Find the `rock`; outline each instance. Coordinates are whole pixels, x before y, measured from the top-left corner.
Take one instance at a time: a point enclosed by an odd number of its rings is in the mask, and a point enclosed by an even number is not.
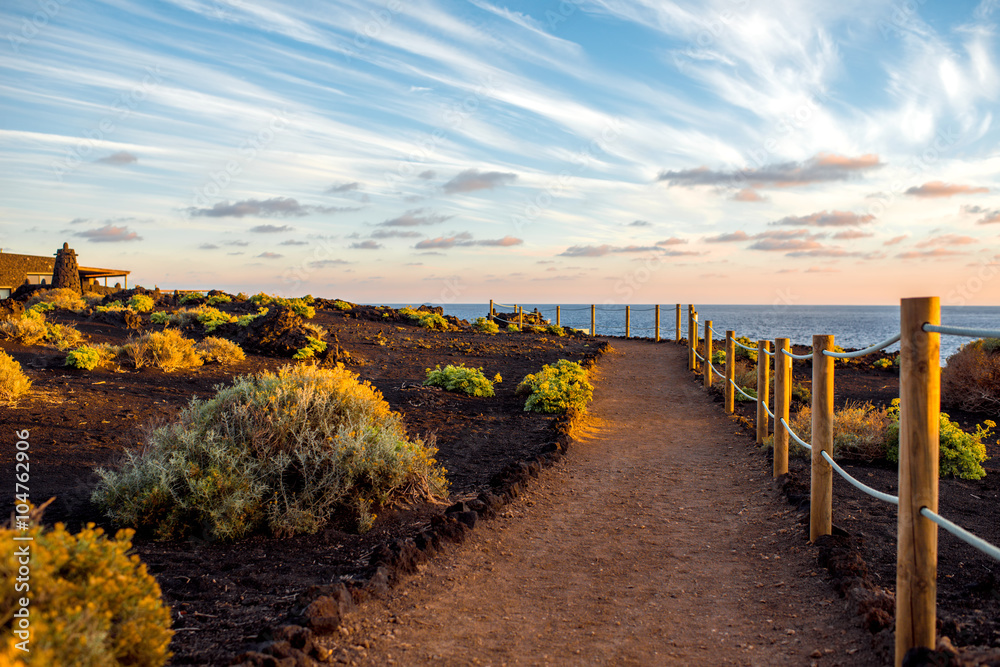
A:
[[[386,566],[379,566],[375,572],[365,585],[364,590],[370,595],[374,597],[383,597],[388,595],[391,583],[391,571]]]
[[[456,515],[457,520],[471,529],[474,528],[479,516],[476,511],[470,510],[468,511],[461,512]]]
[[[333,633],[341,624],[344,614],[342,610],[341,600],[328,596],[320,596],[311,603],[303,612],[302,616],[307,627],[316,633],[325,634]]]
[[[238,655],[229,665],[239,667],[295,667],[295,658],[276,658],[275,656],[253,651]]]
[[[252,321],[239,333],[237,341],[245,351],[280,357],[291,357],[300,349],[308,345],[307,333],[303,326],[303,318],[287,307],[271,304],[267,314]]]

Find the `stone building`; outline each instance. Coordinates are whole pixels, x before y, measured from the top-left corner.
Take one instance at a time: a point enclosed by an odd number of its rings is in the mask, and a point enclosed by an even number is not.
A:
[[[79,291],[88,291],[88,287],[101,286],[108,288],[108,279],[122,279],[115,286],[127,289],[127,282],[130,271],[113,269],[80,266],[75,252],[66,243],[52,256],[42,256],[7,253],[0,249],[0,299],[8,298],[17,288],[24,284],[41,285],[50,285],[54,287],[66,287]]]

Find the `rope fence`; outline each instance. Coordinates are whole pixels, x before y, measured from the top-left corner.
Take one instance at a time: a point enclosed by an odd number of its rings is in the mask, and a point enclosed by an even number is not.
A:
[[[601,335],[623,335],[627,338],[636,337],[650,338],[659,343],[666,335],[673,334],[674,340],[679,342],[683,338],[682,312],[695,313],[694,306],[678,304],[674,307],[676,325],[672,326],[661,322],[662,306],[658,305],[642,307],[625,306],[598,306],[598,305],[566,307],[562,306],[540,306],[529,312],[518,304],[505,304],[491,300],[487,316],[489,320],[507,325],[513,323],[523,326],[526,319],[530,325],[538,321],[536,316],[542,319],[545,325],[552,323],[562,327],[561,317],[562,313],[578,313],[586,311],[591,312],[589,335],[598,336],[598,313],[613,313],[624,315],[623,326],[612,326],[612,333],[605,333]],[[655,313],[653,325],[644,324],[632,327],[632,313]],[[501,317],[497,309],[512,309],[514,318],[508,313]],[[607,327],[606,317],[602,317],[601,328]],[[578,316],[572,320],[581,325]]]
[[[857,490],[879,500],[897,506],[898,547],[896,601],[896,666],[908,650],[915,647],[934,648],[936,640],[936,600],[937,526],[1000,562],[1000,549],[937,514],[940,385],[939,334],[979,338],[1000,338],[1000,330],[940,326],[940,300],[935,297],[901,300],[900,333],[869,347],[851,352],[834,352],[833,336],[813,336],[813,352],[806,354],[792,354],[788,338],[774,338],[774,352],[769,349],[771,341],[758,339],[756,348],[739,341],[732,330],[726,331],[725,376],[717,370],[712,360],[712,340],[715,333],[711,320],[705,323],[703,354],[697,352],[697,311],[690,306],[688,316],[689,370],[698,370],[698,361],[708,366],[703,372],[706,388],[714,375],[725,380],[726,412],[733,414],[736,393],[757,402],[757,440],[760,445],[769,434],[769,419],[774,420],[773,476],[787,473],[789,440],[811,452],[810,540],[832,533],[832,472],[836,473]],[[841,467],[833,458],[833,406],[834,360],[859,358],[879,351],[900,342],[900,394],[899,497],[865,485]],[[812,443],[806,442],[788,426],[793,360],[812,360]],[[749,395],[733,378],[737,348],[757,353],[757,396]],[[771,358],[775,369],[774,410],[768,405]]]

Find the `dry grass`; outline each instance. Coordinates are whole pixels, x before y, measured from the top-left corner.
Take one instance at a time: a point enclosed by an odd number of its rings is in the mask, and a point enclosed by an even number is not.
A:
[[[5,320],[0,323],[0,340],[10,340],[25,345],[36,345],[42,343],[46,338],[48,334],[44,315],[28,310],[20,320]]]
[[[7,403],[14,402],[30,390],[31,382],[23,372],[19,363],[3,351],[0,351],[0,400]]]
[[[53,304],[56,308],[70,310],[74,312],[79,312],[85,309],[88,305],[82,297],[76,291],[66,288],[56,288],[58,289],[41,290],[36,292],[31,296],[26,305],[29,308],[39,303],[45,302]]]
[[[740,359],[736,359],[734,366],[734,380],[737,385],[744,389],[757,389],[757,371],[756,364]]]
[[[168,329],[161,332],[148,332],[131,339],[122,349],[123,354],[138,368],[149,366],[161,369],[166,372],[197,367],[203,364],[202,358],[195,347],[195,342],[182,336],[180,332],[174,329]]]
[[[975,412],[982,412],[995,415],[1000,414],[1000,352],[998,339],[980,339],[962,346],[958,352],[948,358],[946,367],[942,371],[941,382],[942,402],[960,409]]]
[[[833,453],[834,458],[870,461],[885,459],[887,452],[889,427],[896,423],[897,415],[891,407],[875,407],[870,401],[862,404],[850,403],[834,414],[833,435],[834,444]],[[806,442],[811,442],[811,407],[804,407],[790,421],[791,429]],[[807,455],[806,450],[793,442],[792,454]]]
[[[213,362],[223,364],[239,362],[245,360],[245,353],[239,345],[231,341],[218,337],[210,336],[201,341],[196,345],[196,349],[201,356],[204,362],[209,363]]]

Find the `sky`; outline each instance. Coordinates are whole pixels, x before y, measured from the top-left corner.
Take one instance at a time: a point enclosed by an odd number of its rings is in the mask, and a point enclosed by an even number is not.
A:
[[[600,303],[895,304],[902,297],[938,295],[944,305],[1000,305],[1000,131],[994,117],[1000,92],[999,2],[724,0],[669,2],[661,0],[362,0],[277,2],[265,0],[5,0],[0,7],[0,245],[5,253],[50,254],[67,241],[85,265],[130,270],[129,285],[324,296],[365,303]]]

